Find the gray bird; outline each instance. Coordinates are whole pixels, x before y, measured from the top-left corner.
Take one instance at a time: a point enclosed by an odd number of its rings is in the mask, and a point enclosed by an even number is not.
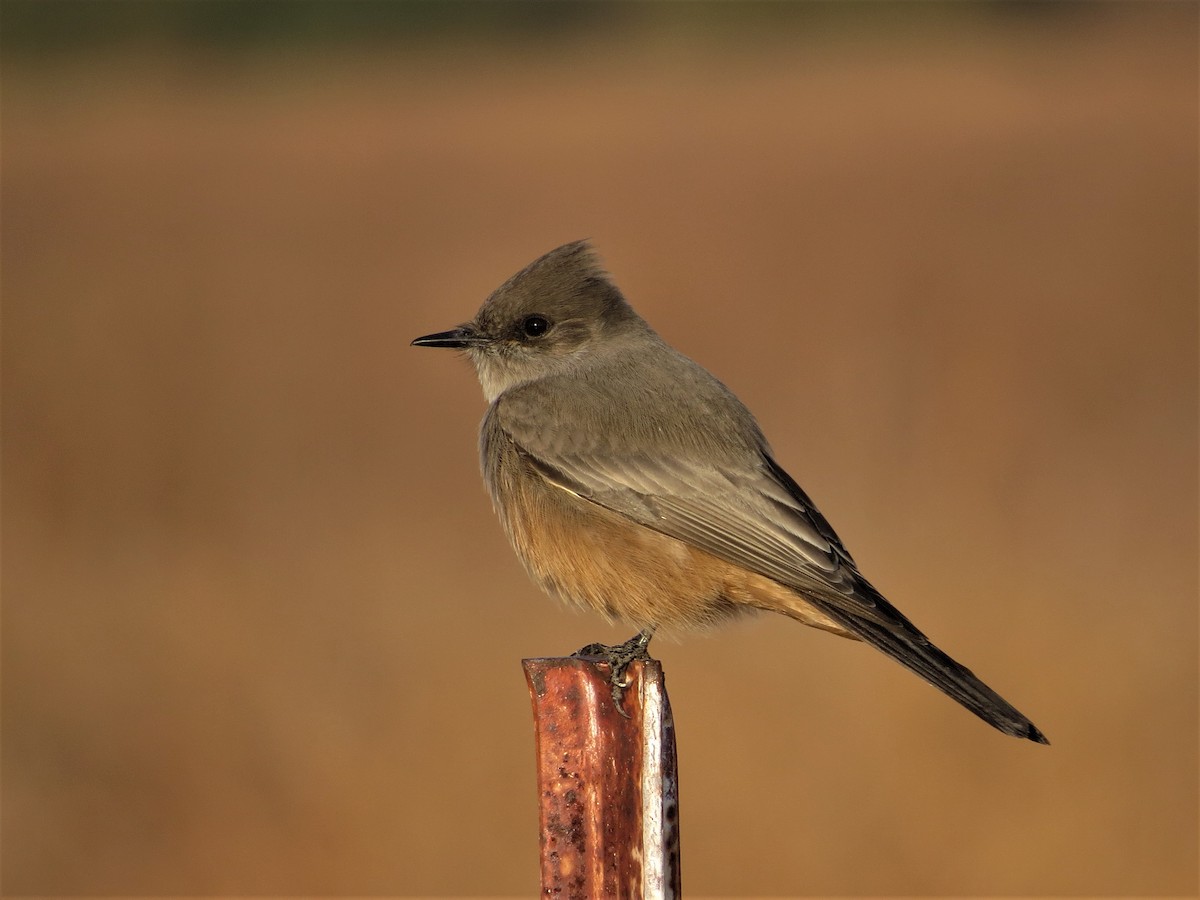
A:
[[[532,577],[552,595],[640,629],[637,636],[618,646],[589,645],[579,653],[606,658],[613,664],[614,699],[619,702],[623,668],[644,655],[651,637],[658,628],[704,628],[756,610],[772,611],[842,636],[870,643],[1006,734],[1048,744],[1043,734],[1020,712],[936,646],[867,581],[833,529],[799,485],[780,466],[750,412],[718,379],[664,342],[632,308],[599,265],[589,244],[580,240],[555,249],[510,278],[486,300],[473,320],[450,331],[419,337],[413,345],[463,349],[474,364],[489,406],[481,427],[481,462],[487,489],[511,543]]]

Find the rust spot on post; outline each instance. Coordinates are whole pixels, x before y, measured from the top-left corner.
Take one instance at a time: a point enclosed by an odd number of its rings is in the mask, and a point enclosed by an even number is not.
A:
[[[575,658],[524,659],[534,712],[540,815],[542,895],[565,898],[667,898],[679,896],[678,814],[674,727],[658,661],[633,662],[625,673],[630,684],[623,697],[627,719],[616,710],[611,695],[608,665]]]

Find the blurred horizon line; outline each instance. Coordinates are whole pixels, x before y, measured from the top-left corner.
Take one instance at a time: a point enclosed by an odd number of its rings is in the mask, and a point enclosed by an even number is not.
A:
[[[1021,0],[984,0],[972,4],[943,0],[914,4],[870,0],[852,3],[819,0],[800,2],[780,0],[649,2],[594,0],[548,3],[537,0],[459,0],[453,3],[442,0],[355,0],[349,3],[338,0],[84,0],[6,0],[0,8],[0,28],[6,57],[53,56],[83,51],[119,51],[162,46],[221,52],[285,50],[293,48],[381,41],[481,39],[499,44],[542,38],[587,38],[656,28],[673,39],[683,35],[737,41],[785,29],[822,38],[884,30],[902,35],[906,25],[973,20],[1016,24],[1101,15],[1110,5],[1097,3],[1040,3]]]

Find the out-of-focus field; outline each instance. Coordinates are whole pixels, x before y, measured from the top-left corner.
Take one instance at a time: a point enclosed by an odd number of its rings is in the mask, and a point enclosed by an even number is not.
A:
[[[1189,4],[1082,4],[1061,10],[734,39],[661,27],[518,43],[481,41],[220,53],[146,49],[5,58],[3,74],[3,891],[7,894],[534,894],[537,844],[530,714],[518,660],[628,634],[558,608],[527,582],[491,514],[478,477],[474,431],[484,405],[467,363],[407,343],[465,320],[502,279],[557,243],[590,235],[630,300],[668,339],[723,378],[757,413],[781,460],[821,505],[871,580],[934,638],[1030,715],[1054,743],[1048,749],[1001,736],[876,652],[781,619],[759,619],[714,635],[660,643],[679,728],[685,885],[691,895],[1187,895],[1197,892],[1197,6]]]

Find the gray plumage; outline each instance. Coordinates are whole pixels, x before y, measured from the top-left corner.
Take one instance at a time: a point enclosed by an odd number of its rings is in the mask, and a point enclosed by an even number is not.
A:
[[[481,428],[482,467],[495,507],[518,553],[539,583],[568,600],[651,631],[660,626],[703,626],[753,609],[769,609],[874,645],[1007,734],[1048,743],[1028,719],[932,643],[866,581],[836,533],[797,483],[778,464],[752,415],[718,379],[665,343],[633,310],[598,265],[586,241],[558,247],[511,278],[488,298],[472,323],[413,343],[464,348],[474,363],[490,405]],[[646,583],[646,559],[654,563],[661,580]]]

